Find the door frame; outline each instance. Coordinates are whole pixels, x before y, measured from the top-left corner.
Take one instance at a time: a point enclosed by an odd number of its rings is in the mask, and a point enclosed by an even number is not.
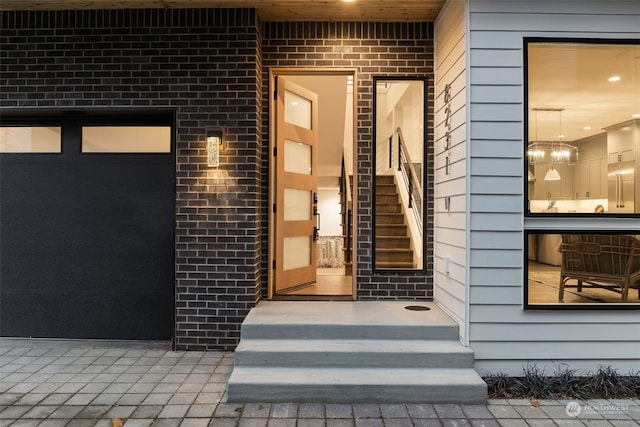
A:
[[[269,160],[269,208],[268,249],[269,253],[268,260],[268,299],[273,299],[275,295],[275,272],[273,268],[275,256],[275,226],[276,216],[271,207],[275,204],[276,198],[275,190],[276,174],[276,160],[274,154],[274,150],[276,143],[276,129],[275,100],[273,95],[276,90],[276,76],[294,76],[298,75],[313,76],[351,76],[353,80],[353,141],[352,145],[353,171],[353,186],[352,197],[354,208],[352,234],[353,250],[352,299],[357,300],[356,284],[357,272],[357,258],[356,254],[357,242],[357,190],[358,186],[357,161],[357,105],[358,96],[357,92],[358,82],[355,68],[308,68],[274,67],[269,70]]]

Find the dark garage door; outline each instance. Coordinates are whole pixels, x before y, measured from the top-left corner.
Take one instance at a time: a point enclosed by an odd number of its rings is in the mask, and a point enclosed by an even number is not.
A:
[[[62,147],[59,153],[1,154],[0,176],[0,336],[148,340],[168,340],[172,338],[174,297],[174,212],[175,166],[173,147],[164,153],[81,153],[82,127],[91,123],[72,120],[61,125]]]

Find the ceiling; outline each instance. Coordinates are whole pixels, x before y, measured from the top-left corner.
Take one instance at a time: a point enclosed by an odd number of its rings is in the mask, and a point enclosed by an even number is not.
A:
[[[341,0],[114,0],[1,0],[0,10],[52,10],[75,9],[123,9],[146,8],[256,8],[263,21],[411,21],[415,22],[426,21],[434,21],[446,0],[355,0],[348,2]]]
[[[528,47],[528,72],[529,141],[539,140],[543,141],[558,140],[558,135],[564,135],[562,140],[568,142],[576,141],[604,132],[604,128],[629,121],[635,118],[640,118],[640,44],[591,44],[569,43],[537,43]],[[608,81],[611,76],[619,76],[617,81]]]

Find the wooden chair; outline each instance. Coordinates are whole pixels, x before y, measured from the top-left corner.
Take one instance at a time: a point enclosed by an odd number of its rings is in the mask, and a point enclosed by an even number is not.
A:
[[[637,289],[640,299],[640,240],[632,236],[626,235],[580,234],[572,234],[570,235],[562,235],[562,259],[559,292],[559,302],[563,301],[565,288],[575,287],[579,293],[585,288],[600,288],[620,293],[622,303],[627,302],[630,287]],[[566,285],[571,278],[577,280],[577,285]]]

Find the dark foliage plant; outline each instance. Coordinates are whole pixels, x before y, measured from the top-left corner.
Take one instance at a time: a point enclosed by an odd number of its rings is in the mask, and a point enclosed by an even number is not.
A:
[[[494,399],[520,398],[539,399],[623,399],[640,398],[640,372],[631,372],[626,375],[622,375],[615,369],[609,366],[600,366],[596,372],[583,371],[571,368],[565,365],[559,365],[553,373],[549,374],[534,364],[524,366],[522,375],[512,377],[502,372],[488,373],[482,377],[488,385],[488,397]]]

